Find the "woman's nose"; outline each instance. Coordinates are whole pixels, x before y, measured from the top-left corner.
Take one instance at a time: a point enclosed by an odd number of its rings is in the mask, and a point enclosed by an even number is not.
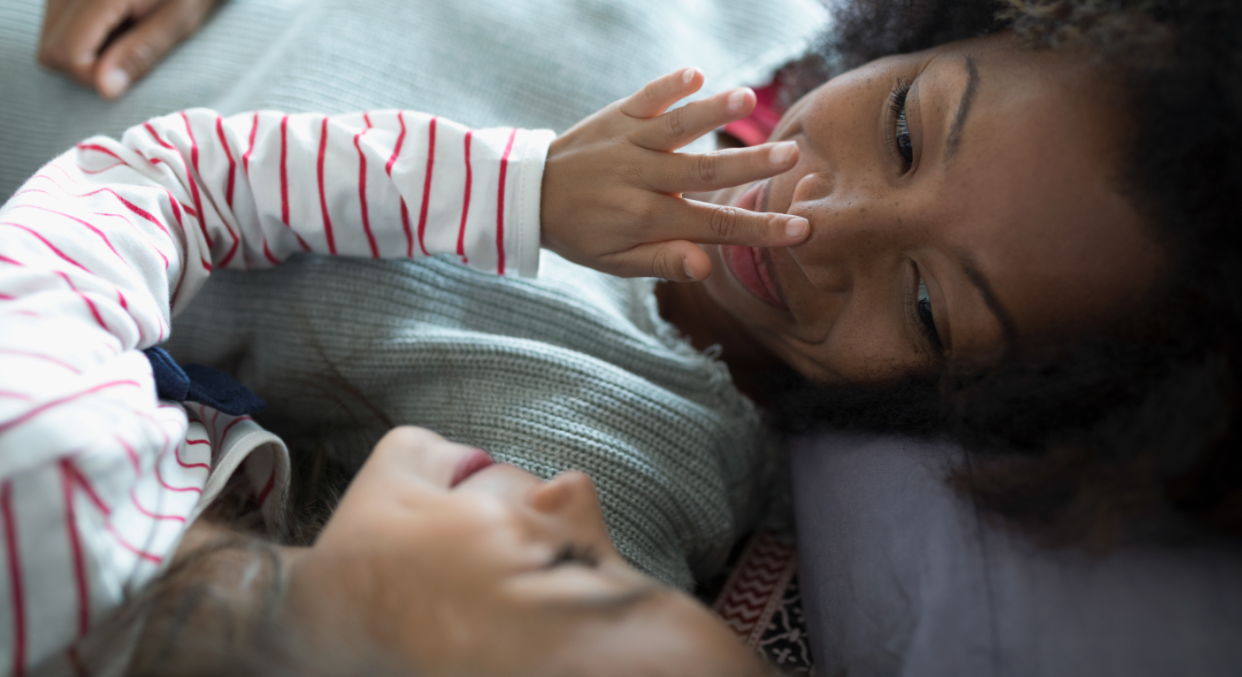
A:
[[[579,471],[567,471],[559,474],[533,490],[530,496],[530,504],[538,511],[549,514],[554,514],[580,510],[583,506],[599,503],[593,481],[585,474]]]

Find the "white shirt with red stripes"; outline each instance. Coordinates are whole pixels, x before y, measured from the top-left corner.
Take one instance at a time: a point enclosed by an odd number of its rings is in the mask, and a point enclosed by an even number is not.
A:
[[[508,129],[471,130],[446,120],[401,110],[326,117],[259,112],[223,118],[210,110],[193,109],[152,120],[127,131],[121,140],[89,138],[44,167],[0,209],[0,672],[19,675],[38,666],[56,673],[85,670],[73,646],[162,570],[188,526],[239,468],[246,473],[269,519],[283,508],[288,472],[288,454],[282,442],[245,416],[232,417],[205,406],[158,401],[150,364],[140,350],[161,343],[170,333],[170,318],[191,302],[214,268],[271,268],[296,251],[383,258],[454,254],[465,264],[504,275],[534,276],[538,268],[541,178],[551,132]]]

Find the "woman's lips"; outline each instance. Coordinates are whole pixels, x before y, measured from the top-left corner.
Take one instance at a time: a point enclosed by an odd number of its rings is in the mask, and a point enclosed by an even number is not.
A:
[[[761,248],[727,245],[722,245],[721,252],[726,266],[738,282],[755,296],[766,303],[781,310],[788,310],[773,274],[771,267],[770,250]],[[766,182],[756,184],[746,191],[737,201],[734,206],[743,209],[754,211],[763,192]]]
[[[456,467],[450,483],[450,488],[455,487],[469,477],[477,472],[494,464],[494,460],[485,452],[480,449],[472,449],[466,456],[459,461]]]

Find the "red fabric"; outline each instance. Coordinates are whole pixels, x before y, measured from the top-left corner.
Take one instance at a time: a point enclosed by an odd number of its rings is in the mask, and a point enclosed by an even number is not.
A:
[[[747,146],[759,145],[766,142],[785,111],[779,105],[779,81],[774,80],[764,86],[754,89],[758,101],[751,115],[746,118],[724,125],[723,130]]]

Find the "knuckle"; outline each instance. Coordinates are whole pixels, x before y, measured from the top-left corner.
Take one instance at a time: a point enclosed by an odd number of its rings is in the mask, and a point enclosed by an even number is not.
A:
[[[715,152],[711,152],[700,155],[697,160],[695,169],[700,180],[706,183],[714,182],[718,175],[719,155]]]
[[[629,186],[643,185],[644,179],[647,173],[644,167],[626,163],[616,167],[617,176],[621,179],[622,185]]]
[[[678,108],[668,112],[664,117],[665,124],[668,134],[674,138],[679,138],[685,134],[684,108]]]
[[[643,88],[640,92],[641,98],[644,103],[653,106],[659,103],[659,97],[656,89],[656,85],[653,83]]]
[[[648,200],[644,199],[628,201],[621,209],[624,220],[641,229],[656,218],[658,211],[657,207]]]
[[[720,207],[714,211],[711,219],[710,226],[713,234],[722,239],[731,239],[735,234],[738,229],[740,216],[735,208],[731,207]]]
[[[158,48],[146,40],[139,40],[132,44],[123,61],[129,68],[125,69],[132,73],[144,71],[148,69],[157,61],[159,54]]]
[[[71,55],[65,45],[61,44],[49,44],[45,43],[38,48],[37,57],[37,62],[44,67],[56,69],[63,68],[67,68],[71,62]]]
[[[672,270],[669,261],[669,257],[662,249],[654,254],[651,268],[656,277],[668,280],[672,279],[671,274]]]

